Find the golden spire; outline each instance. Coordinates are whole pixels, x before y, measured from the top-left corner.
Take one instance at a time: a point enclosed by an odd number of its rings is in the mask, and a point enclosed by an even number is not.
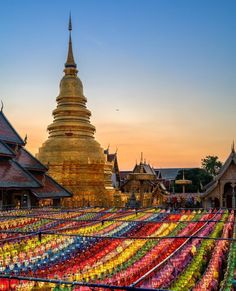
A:
[[[72,139],[76,138],[85,137],[94,138],[95,127],[90,123],[91,112],[86,108],[86,104],[87,100],[83,93],[83,85],[77,74],[76,64],[75,64],[72,50],[71,33],[72,28],[71,19],[71,14],[69,20],[69,25],[68,27],[70,35],[69,36],[69,45],[67,61],[66,60],[64,71],[65,74],[61,80],[60,85],[60,91],[57,97],[57,108],[53,112],[54,119],[52,124],[48,125],[49,137],[58,137],[60,138],[65,136]]]
[[[69,23],[68,27],[69,33],[69,40],[68,51],[67,60],[65,64],[65,68],[76,68],[76,64],[74,60],[73,54],[72,43],[71,36],[72,26],[71,15],[70,13],[69,19]]]

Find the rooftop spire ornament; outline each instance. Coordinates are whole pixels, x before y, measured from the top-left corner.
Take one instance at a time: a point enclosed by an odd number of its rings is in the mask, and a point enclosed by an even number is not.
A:
[[[71,13],[70,11],[69,19],[69,23],[68,30],[71,31],[72,29],[72,24],[71,17]]]
[[[143,162],[143,152],[141,152],[141,156],[140,161],[141,165]]]
[[[233,140],[231,149],[232,153],[235,153],[235,149],[234,140]]]
[[[68,52],[67,59],[65,64],[65,68],[76,68],[76,64],[74,60],[72,45],[72,40],[71,36],[72,26],[71,14],[70,13],[69,19],[69,23],[68,27],[69,33],[69,39]]]

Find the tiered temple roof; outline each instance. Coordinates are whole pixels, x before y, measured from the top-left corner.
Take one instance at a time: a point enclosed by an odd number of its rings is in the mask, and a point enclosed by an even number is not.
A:
[[[65,193],[65,188],[64,188],[53,179],[49,176],[45,174],[43,177],[39,174],[34,174],[38,181],[39,180],[43,179],[43,181],[42,181],[44,186],[40,188],[34,189],[32,191],[36,197],[43,199],[44,198],[56,198],[67,197],[71,197],[71,195],[67,190]]]
[[[13,159],[4,159],[1,156],[0,161],[0,188],[15,188],[13,189],[31,188],[42,187],[41,183],[35,179],[32,175]]]
[[[24,145],[24,141],[22,139],[12,126],[5,116],[1,110],[0,113],[0,140],[5,142],[8,143],[22,145]]]
[[[25,149],[23,147],[19,149],[16,155],[16,160],[25,168],[29,170],[35,171],[39,171],[43,172],[47,171],[47,168],[38,160],[31,154]]]
[[[5,190],[27,190],[37,198],[41,199],[46,198],[53,198],[70,197],[73,195],[46,174],[47,168],[24,148],[25,143],[1,111],[0,114],[0,189]]]

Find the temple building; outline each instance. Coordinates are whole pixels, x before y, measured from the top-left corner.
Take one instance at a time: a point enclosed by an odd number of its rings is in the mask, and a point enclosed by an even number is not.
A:
[[[112,206],[114,189],[112,186],[112,163],[108,161],[103,149],[94,138],[95,128],[90,122],[91,113],[86,106],[87,99],[84,95],[82,82],[77,75],[78,71],[74,58],[72,48],[71,32],[72,28],[70,17],[69,24],[69,41],[68,54],[64,70],[65,74],[60,83],[60,92],[56,99],[57,103],[57,107],[53,112],[54,121],[48,127],[49,137],[39,149],[37,156],[41,162],[49,168],[49,173],[61,184],[73,193],[73,198],[64,201],[64,205],[69,207],[90,206]]]
[[[159,179],[154,169],[148,164],[145,162],[141,156],[141,160],[139,164],[136,164],[132,172],[129,172],[126,177],[122,182],[121,187],[121,202],[122,206],[126,206],[134,208],[134,200],[136,207],[146,207],[162,205],[164,197],[169,194],[164,185]]]
[[[47,174],[47,168],[34,157],[25,149],[26,139],[24,141],[15,130],[5,116],[1,110],[0,113],[0,192],[1,190],[0,199],[0,209],[6,209],[18,207],[19,208],[27,208],[36,207],[42,205],[48,205],[59,206],[61,198],[67,198],[72,196],[72,194],[61,186]]]
[[[234,144],[232,146],[231,152],[229,156],[220,170],[217,176],[209,184],[205,186],[205,191],[202,196],[203,202],[203,206],[206,208],[213,207],[217,207],[236,208],[236,198],[235,194],[236,186],[236,156]]]

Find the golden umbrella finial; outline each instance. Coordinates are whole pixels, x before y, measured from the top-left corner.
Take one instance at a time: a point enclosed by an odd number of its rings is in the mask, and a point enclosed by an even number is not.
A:
[[[185,180],[184,170],[183,168],[183,178],[178,180],[175,180],[175,184],[182,185],[182,191],[184,195],[185,193],[185,186],[193,183],[191,182],[193,181],[186,179]]]

